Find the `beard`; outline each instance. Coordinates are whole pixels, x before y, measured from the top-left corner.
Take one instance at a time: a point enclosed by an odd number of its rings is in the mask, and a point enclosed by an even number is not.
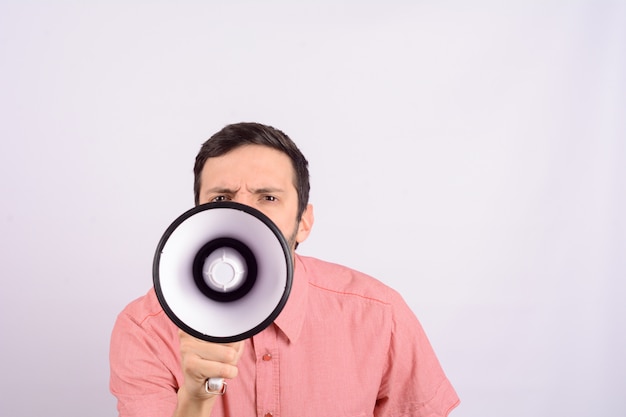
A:
[[[284,236],[286,237],[287,244],[291,252],[294,252],[298,245],[298,243],[296,239],[298,232],[300,220],[298,219],[295,224],[293,230],[289,236],[289,237]]]

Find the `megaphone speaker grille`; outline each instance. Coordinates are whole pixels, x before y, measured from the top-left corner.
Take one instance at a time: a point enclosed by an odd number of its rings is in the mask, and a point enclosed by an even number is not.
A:
[[[153,281],[158,300],[168,317],[182,330],[202,340],[225,343],[246,339],[261,331],[275,320],[282,310],[290,293],[293,276],[293,265],[290,248],[277,226],[262,213],[251,207],[232,202],[221,202],[200,205],[179,216],[167,229],[158,244],[153,263]]]
[[[257,273],[257,267],[256,258],[247,245],[238,240],[230,238],[219,238],[210,241],[199,250],[193,262],[193,276],[198,289],[206,296],[215,301],[224,302],[231,302],[245,296],[253,287],[256,281]]]

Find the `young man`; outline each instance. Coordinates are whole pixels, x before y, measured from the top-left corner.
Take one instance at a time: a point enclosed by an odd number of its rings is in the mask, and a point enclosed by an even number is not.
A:
[[[313,208],[308,202],[309,190],[308,162],[296,146],[282,131],[253,122],[228,125],[205,142],[196,158],[194,191],[196,204],[218,201],[233,201],[256,208],[270,218],[280,230],[291,248],[294,261],[294,277],[289,299],[274,323],[250,339],[236,343],[218,344],[201,341],[179,330],[164,313],[153,290],[128,305],[117,319],[111,339],[111,391],[117,397],[120,416],[180,417],[209,416],[298,416],[446,416],[460,401],[444,373],[420,324],[399,294],[373,278],[346,267],[295,254],[296,247],[308,237],[314,221]],[[205,391],[205,381],[212,376],[228,379],[228,392],[222,396]]]

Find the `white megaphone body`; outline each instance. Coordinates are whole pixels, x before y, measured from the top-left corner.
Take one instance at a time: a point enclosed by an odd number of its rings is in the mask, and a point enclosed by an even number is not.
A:
[[[232,202],[217,202],[200,205],[179,216],[167,229],[158,244],[153,263],[153,281],[158,300],[168,317],[181,329],[192,336],[206,341],[224,343],[239,341],[253,336],[271,324],[281,312],[287,301],[291,288],[293,276],[293,262],[288,244],[277,226],[266,216],[255,208]]]

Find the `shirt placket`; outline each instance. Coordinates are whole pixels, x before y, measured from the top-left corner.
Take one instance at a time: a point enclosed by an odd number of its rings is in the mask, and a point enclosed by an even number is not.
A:
[[[256,360],[256,385],[257,417],[280,417],[280,409],[279,394],[280,390],[279,377],[279,351],[277,341],[277,335],[275,325],[270,325],[267,329],[253,337],[254,341]]]

